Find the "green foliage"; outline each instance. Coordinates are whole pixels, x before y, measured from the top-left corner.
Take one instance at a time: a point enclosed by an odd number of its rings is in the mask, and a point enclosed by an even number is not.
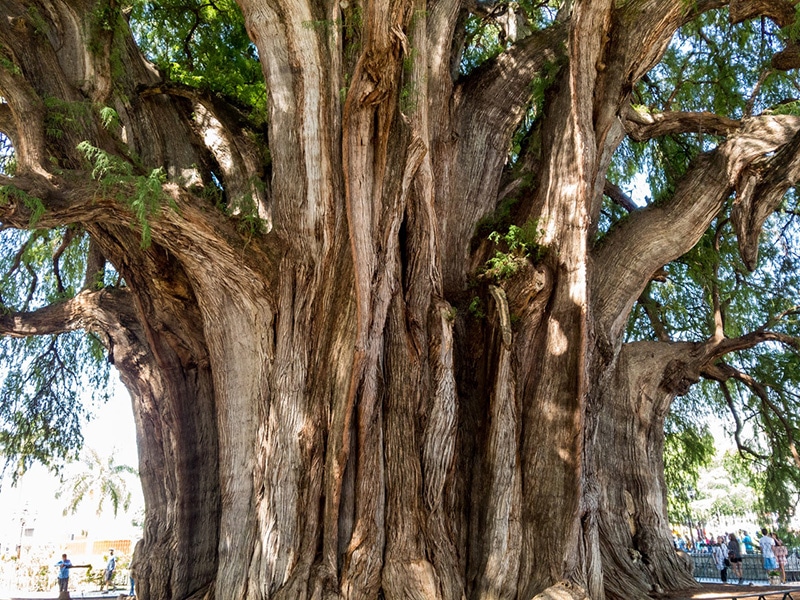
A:
[[[500,54],[505,48],[499,38],[500,28],[492,22],[471,14],[468,18],[465,26],[467,39],[460,65],[461,74],[469,73],[488,60]]]
[[[189,86],[208,90],[233,99],[250,110],[252,119],[257,122],[266,122],[266,97],[264,80],[255,47],[248,37],[241,12],[233,0],[225,0],[209,3],[199,0],[169,0],[157,2],[134,0],[130,16],[131,27],[141,48],[169,79]]]
[[[484,275],[496,279],[505,279],[513,276],[526,261],[530,259],[534,262],[539,262],[545,257],[546,249],[538,243],[542,233],[538,226],[538,220],[530,220],[521,227],[511,224],[505,234],[496,231],[492,232],[487,239],[506,250],[497,250],[494,255],[487,261]]]
[[[501,28],[492,16],[483,17],[470,13],[465,24],[465,43],[459,66],[461,74],[469,73],[487,61],[495,57],[512,45],[510,40],[503,40]],[[524,1],[513,3],[517,14],[523,16],[527,23],[526,28],[538,30],[551,26],[562,3],[558,0]],[[496,8],[503,9],[505,4],[497,4]]]
[[[114,193],[117,198],[126,202],[133,212],[142,231],[142,247],[148,247],[151,242],[151,228],[149,219],[160,211],[164,203],[169,200],[163,189],[163,185],[166,181],[166,175],[162,167],[155,169],[145,176],[134,175],[133,165],[122,159],[84,141],[79,144],[78,148],[93,165],[92,178],[101,182],[107,191]]]
[[[61,139],[65,132],[77,134],[85,130],[88,126],[91,115],[91,105],[87,102],[67,102],[54,97],[47,97],[44,101],[46,111],[45,118],[45,133],[53,139]]]
[[[640,110],[658,112],[675,110],[700,112],[705,111],[736,118],[766,112],[777,114],[795,114],[797,89],[794,73],[770,69],[770,59],[785,43],[786,33],[769,20],[753,20],[731,25],[726,10],[706,12],[679,31],[661,61],[634,87],[634,102]],[[699,154],[711,149],[722,140],[706,132],[699,132],[666,136],[644,143],[625,141],[616,152],[610,173],[610,179],[623,187],[632,187],[638,174],[644,172],[649,189],[647,196],[656,202],[671,195],[677,180],[685,171],[690,161]],[[637,191],[637,196],[642,199],[644,195]]]
[[[24,338],[0,337],[0,448],[5,472],[15,479],[36,461],[55,468],[66,458],[74,456],[82,444],[81,425],[88,416],[92,403],[104,400],[109,370],[104,348],[96,337],[77,331],[56,336],[44,335]],[[10,229],[0,232],[0,309],[4,313],[33,311],[72,296],[81,288],[88,245],[88,237],[65,228],[48,230],[18,231]],[[86,389],[99,390],[93,399],[78,393]]]
[[[316,20],[304,21],[302,24],[303,27],[309,29],[322,33],[324,35],[330,35],[333,30],[339,27],[340,23],[338,21],[327,19],[322,20]]]
[[[343,36],[345,60],[347,65],[354,65],[362,45],[363,14],[362,8],[359,3],[348,3],[348,6],[343,7]],[[349,74],[345,72],[345,81],[349,81]]]
[[[46,209],[43,203],[40,199],[29,194],[23,190],[13,185],[8,185],[0,186],[0,206],[4,206],[11,202],[20,202],[30,211],[31,215],[29,222],[30,227],[34,227],[44,213]]]
[[[11,176],[15,175],[17,164],[15,150],[9,138],[0,131],[0,174]]]
[[[514,197],[508,197],[504,199],[493,213],[484,217],[478,221],[476,227],[475,238],[482,239],[488,238],[491,233],[497,231],[506,230],[511,224],[512,213],[514,206],[518,203],[518,198]]]
[[[133,166],[127,161],[115,155],[109,153],[99,148],[92,146],[88,141],[83,141],[76,147],[86,158],[92,165],[92,178],[96,180],[104,182],[111,185],[119,183],[120,178],[125,178],[133,176]]]
[[[102,124],[105,128],[110,130],[116,128],[120,126],[120,120],[119,115],[116,110],[110,107],[105,106],[100,108],[99,112]]]
[[[800,257],[794,247],[800,233],[796,217],[797,199],[793,192],[786,197],[785,211],[777,213],[768,220],[760,244],[760,267],[750,274],[741,262],[733,230],[727,221],[714,222],[698,244],[687,254],[666,267],[667,276],[664,282],[651,282],[648,292],[656,307],[658,318],[674,340],[704,340],[714,333],[713,299],[716,293],[724,316],[724,334],[732,339],[763,328],[794,338],[800,337],[797,308],[800,304]],[[755,493],[758,512],[775,515],[783,523],[793,514],[800,487],[800,473],[792,458],[791,443],[800,436],[800,357],[794,347],[771,343],[763,343],[725,356],[724,362],[755,381],[758,387],[736,380],[730,380],[722,387],[716,382],[693,386],[687,396],[681,400],[705,407],[706,413],[728,421],[730,431],[734,430],[734,414],[741,425],[740,439],[743,449],[735,461],[726,461],[728,471]],[[640,306],[633,311],[629,322],[628,339],[658,339],[649,317]]]
[[[699,483],[700,471],[711,463],[714,455],[714,439],[706,426],[691,418],[698,413],[688,410],[682,410],[676,405],[667,420],[665,427],[665,443],[664,452],[665,480],[668,490],[668,509],[670,521],[674,523],[684,523],[691,512],[691,504],[699,494]]]
[[[484,319],[486,315],[483,302],[479,295],[472,298],[468,307],[468,311],[474,318],[479,320]]]
[[[108,376],[108,366],[88,370],[86,365],[97,364],[93,340],[81,332],[55,336],[36,336],[17,341],[6,337],[0,338],[0,361],[3,365],[3,379],[0,385],[0,452],[5,462],[4,472],[15,480],[35,462],[56,468],[64,460],[75,455],[82,444],[81,424],[88,417],[88,410],[77,391],[87,388],[101,389]]]
[[[48,27],[46,22],[35,6],[29,6],[27,10],[27,15],[37,34],[44,36],[47,35]]]
[[[729,452],[722,454],[717,453],[709,464],[704,467],[701,473],[702,482],[692,503],[692,519],[705,522],[714,521],[742,521],[751,516],[757,507],[756,496],[743,480],[732,476],[730,460],[733,455]]]
[[[236,214],[234,215],[238,222],[238,230],[251,236],[266,233],[265,223],[258,213],[258,207],[253,196],[248,196],[239,200]]]
[[[21,74],[21,71],[19,67],[12,59],[12,55],[8,52],[7,48],[0,44],[0,67],[6,70],[9,74],[17,76]]]

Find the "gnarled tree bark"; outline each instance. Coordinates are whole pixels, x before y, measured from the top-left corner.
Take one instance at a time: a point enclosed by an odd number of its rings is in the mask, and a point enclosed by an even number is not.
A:
[[[714,363],[734,346],[717,337],[694,345],[660,342],[623,343],[624,323],[655,272],[692,248],[735,190],[738,230],[749,265],[755,265],[753,241],[778,197],[797,179],[799,119],[782,115],[739,120],[703,113],[648,115],[631,109],[631,88],[660,58],[676,30],[690,19],[725,2],[579,0],[566,4],[554,20],[462,78],[453,79],[466,5],[456,0],[346,3],[297,0],[239,1],[269,89],[269,169],[247,123],[221,99],[168,84],[141,55],[115,3],[1,0],[0,130],[13,141],[18,165],[14,176],[0,176],[3,228],[78,226],[92,239],[85,290],[63,304],[0,318],[1,335],[26,336],[82,328],[100,335],[133,398],[147,513],[138,596],[153,599],[421,598],[528,599],[556,584],[596,600],[644,598],[652,589],[688,586],[693,580],[673,553],[666,519],[662,456],[664,419],[672,399],[701,376],[721,376]],[[637,140],[702,128],[727,137],[716,149],[698,158],[667,201],[641,211],[594,243],[610,159],[626,134]],[[492,278],[479,270],[494,250],[474,232],[513,193],[513,222],[537,224],[540,257],[519,260],[510,278]],[[531,102],[531,84],[548,81],[534,130],[516,160],[523,177],[506,165],[512,137]],[[129,179],[97,182],[78,146],[82,141],[133,166]],[[167,173],[159,206],[138,220],[128,202],[155,168]],[[72,128],[55,137],[44,127],[54,99],[84,111]],[[121,275],[125,286],[96,291],[97,271],[107,262]],[[238,226],[250,200],[264,228],[248,233]],[[216,208],[202,190],[218,184],[226,191],[226,211]],[[102,104],[116,109],[121,125],[107,130],[97,111]],[[346,49],[341,19],[359,30],[361,47]],[[785,15],[773,1],[740,17]],[[92,24],[99,6],[118,16],[106,29]],[[37,197],[44,209],[33,224],[29,197]]]

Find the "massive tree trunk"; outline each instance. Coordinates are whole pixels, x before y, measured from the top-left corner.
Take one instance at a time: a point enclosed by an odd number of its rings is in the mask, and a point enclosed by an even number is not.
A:
[[[623,328],[633,305],[657,269],[694,246],[754,160],[775,157],[760,173],[785,172],[800,118],[763,116],[746,122],[636,113],[630,107],[631,86],[657,62],[674,32],[696,12],[684,1],[576,1],[548,27],[533,33],[460,80],[453,79],[465,6],[456,0],[346,3],[281,0],[239,2],[269,88],[269,171],[256,138],[220,98],[166,84],[142,58],[114,3],[1,0],[0,128],[14,143],[18,165],[0,204],[4,228],[78,226],[125,281],[123,289],[85,290],[58,308],[0,318],[0,333],[22,336],[84,327],[101,335],[134,401],[146,511],[139,598],[152,599],[380,598],[528,599],[565,579],[595,600],[643,598],[652,589],[691,586],[692,580],[672,551],[663,478],[663,422],[671,401],[729,348],[721,337],[690,347],[664,342],[623,344]],[[625,134],[639,139],[701,125],[731,134],[717,149],[698,159],[667,203],[639,211],[593,247],[610,158]],[[517,270],[507,279],[480,270],[495,248],[475,235],[477,226],[513,195],[515,223],[536,223],[538,259],[510,257]],[[548,82],[537,125],[517,158],[517,171],[506,168],[511,139],[530,103],[533,81]],[[134,172],[104,181],[75,147],[82,142],[136,166]],[[149,212],[131,204],[159,167],[168,177]],[[47,133],[48,113],[76,108],[74,124],[57,137]],[[202,192],[217,182],[225,188],[226,211],[220,211]],[[106,129],[98,113],[102,105],[115,108],[121,125]],[[262,226],[254,232],[240,227],[249,203]],[[359,30],[357,40],[346,40],[342,20]],[[31,223],[33,196],[45,207]],[[95,22],[101,6],[108,11],[104,28]]]

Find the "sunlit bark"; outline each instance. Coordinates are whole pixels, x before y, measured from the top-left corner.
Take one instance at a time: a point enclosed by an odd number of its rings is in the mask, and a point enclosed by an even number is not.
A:
[[[740,120],[704,113],[646,114],[630,107],[631,87],[658,62],[675,31],[700,11],[719,8],[724,2],[578,0],[565,7],[551,26],[523,38],[469,74],[456,79],[464,13],[459,1],[350,3],[280,0],[239,2],[269,89],[268,152],[224,100],[166,83],[139,53],[122,19],[98,33],[89,26],[96,2],[1,0],[0,127],[14,142],[18,164],[14,177],[1,176],[3,228],[77,226],[92,239],[84,290],[72,299],[31,313],[0,315],[0,334],[21,337],[83,328],[101,337],[133,398],[147,513],[138,597],[154,599],[378,598],[529,599],[552,586],[597,600],[644,598],[649,592],[693,583],[670,546],[662,463],[664,417],[672,400],[703,376],[724,377],[715,361],[736,346],[779,338],[715,339],[690,345],[655,342],[623,344],[624,323],[656,271],[691,249],[735,190],[740,240],[749,265],[765,214],[798,176],[797,117],[769,116]],[[639,211],[605,180],[611,157],[626,135],[638,140],[701,128],[727,138],[691,165],[672,196],[657,206]],[[509,278],[481,271],[494,250],[481,229],[513,198],[510,220],[536,228],[538,255],[517,261]],[[131,177],[107,187],[76,147],[81,141],[134,165]],[[157,205],[140,219],[128,202],[158,167],[168,174]],[[603,193],[615,194],[632,214],[595,245]],[[537,85],[542,87],[534,128],[511,169],[508,149]],[[86,117],[57,137],[44,127],[54,99],[81,107]],[[125,286],[96,291],[97,273],[106,262],[117,270]],[[782,3],[764,1],[741,15],[783,18]],[[357,52],[345,47],[342,19],[359,28]],[[121,120],[117,128],[102,126],[100,105],[113,106]],[[227,204],[222,211],[204,192],[223,185]],[[38,198],[45,210],[33,224],[30,196]]]

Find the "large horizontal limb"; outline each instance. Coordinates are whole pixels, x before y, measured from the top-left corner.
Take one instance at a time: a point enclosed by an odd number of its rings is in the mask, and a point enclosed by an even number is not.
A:
[[[82,329],[107,334],[110,328],[122,330],[121,321],[130,322],[134,314],[134,309],[129,291],[123,287],[98,291],[84,290],[71,299],[45,306],[35,311],[5,314],[0,315],[0,335],[19,338],[38,335],[56,335]]]
[[[737,186],[744,171],[756,161],[790,143],[800,128],[800,118],[792,116],[766,116],[747,120],[739,132],[715,150],[698,158],[679,183],[671,200],[632,214],[628,220],[610,232],[594,251],[595,275],[592,281],[593,310],[597,317],[598,333],[616,340],[624,327],[630,309],[654,273],[661,267],[682,255],[695,245],[732,191]]]
[[[628,107],[623,123],[627,134],[633,139],[640,142],[667,135],[672,135],[684,133],[708,133],[720,136],[727,136],[737,131],[741,126],[741,120],[733,119],[708,112],[668,112],[652,113],[643,108]]]
[[[788,0],[731,0],[729,7],[730,22],[734,24],[739,23],[752,18],[763,16],[772,20],[781,27],[787,27],[794,23],[795,17],[795,3]]]
[[[147,217],[153,244],[166,249],[202,272],[209,271],[215,265],[226,264],[227,274],[241,282],[270,281],[276,276],[279,253],[277,236],[263,235],[258,243],[238,229],[236,222],[219,211],[209,210],[205,202],[175,184],[163,184],[163,205]],[[134,183],[119,185],[118,189],[110,191],[87,174],[80,178],[72,172],[69,181],[62,179],[55,183],[41,176],[12,177],[0,176],[0,190],[3,200],[0,204],[0,222],[3,228],[29,229],[33,227],[51,228],[71,224],[81,224],[96,237],[109,228],[126,229],[138,223],[124,199],[135,194]],[[209,278],[221,277],[223,273],[209,274]],[[139,248],[135,251],[148,252],[150,248]],[[252,272],[260,273],[260,277],[253,277]],[[45,210],[39,212],[37,203]],[[36,211],[36,220],[30,222]],[[240,270],[239,277],[232,274]]]

